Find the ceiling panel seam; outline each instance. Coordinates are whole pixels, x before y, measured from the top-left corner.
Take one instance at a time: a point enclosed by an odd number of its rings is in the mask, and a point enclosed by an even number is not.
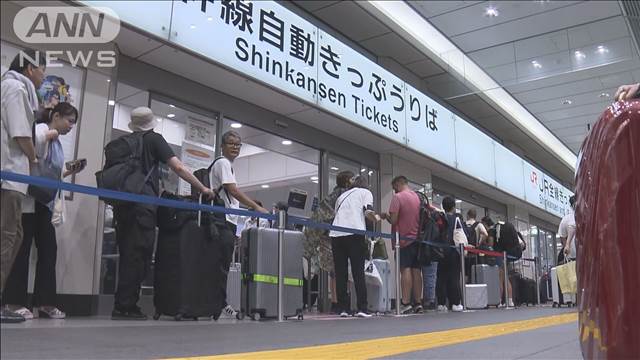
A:
[[[516,40],[507,41],[482,48],[475,49],[469,52],[465,52],[465,54],[471,54],[475,52],[486,50],[493,48],[520,41],[527,40],[551,34],[556,32],[567,31],[570,29],[587,25],[602,21],[613,19],[617,17],[624,17],[621,15],[614,15],[587,22],[582,23],[578,25],[570,26],[563,28],[552,30],[534,35],[529,36],[520,38]],[[466,34],[503,24],[507,24],[509,22],[505,22],[500,24],[488,26],[477,30],[449,37],[453,43],[455,38]],[[555,9],[560,9],[563,7]]]
[[[484,1],[480,1],[478,2],[472,3],[461,7],[452,9],[436,15],[429,17],[423,17],[428,20],[434,18],[454,12],[465,9],[469,7],[475,6]],[[407,1],[408,4],[415,10],[422,15],[418,9],[413,5],[413,1]],[[423,3],[428,1],[420,1],[423,2]]]
[[[625,70],[617,72],[597,75],[590,77],[572,81],[567,82],[563,82],[559,84],[544,86],[540,86],[533,90],[527,90],[511,92],[513,95],[517,95],[529,92],[542,90],[545,89],[576,83],[584,81],[596,79],[601,82],[602,88],[606,88],[602,82],[601,78],[608,76],[619,75],[625,73],[631,72],[633,70]],[[510,86],[516,86],[522,84],[517,84],[515,85],[507,85]],[[590,70],[594,68],[585,69],[585,70]],[[539,81],[537,80],[531,80],[534,81]],[[546,101],[545,99],[541,101]]]

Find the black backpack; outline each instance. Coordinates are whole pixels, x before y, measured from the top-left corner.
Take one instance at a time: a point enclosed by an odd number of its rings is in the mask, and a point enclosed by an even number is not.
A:
[[[193,174],[204,186],[209,188],[211,187],[210,178],[210,173],[215,163],[224,157],[218,157],[206,168],[202,168],[194,171]],[[224,190],[223,185],[220,185],[215,191],[215,198],[209,203],[221,207],[225,207],[224,201],[220,195],[220,191]],[[208,216],[211,220],[218,224],[225,224],[226,220],[225,214],[216,212],[214,213],[210,213]],[[200,192],[196,187],[191,186],[191,195],[194,201],[199,201]],[[230,202],[230,199],[228,194],[225,189],[225,194]]]
[[[477,240],[478,242],[477,236],[476,229],[480,222],[476,221],[473,225],[469,226],[464,223],[463,222],[463,226],[465,226],[465,234],[466,232],[468,242],[470,245],[477,246]]]
[[[97,187],[112,190],[126,192],[135,194],[156,195],[152,189],[147,187],[149,179],[156,167],[155,165],[145,173],[143,168],[144,166],[143,162],[144,136],[153,130],[143,132],[135,132],[120,137],[108,143],[104,148],[105,156],[105,164],[102,170],[95,172]],[[114,206],[126,204],[127,202],[113,199],[99,198],[109,204]]]
[[[498,251],[506,251],[508,255],[516,258],[516,260],[522,257],[523,248],[520,244],[518,233],[513,224],[509,222],[505,222],[504,224],[500,223],[496,225],[497,242],[496,249]]]
[[[416,191],[420,201],[420,207],[419,224],[417,238],[418,242],[418,260],[421,265],[425,266],[429,265],[432,261],[438,261],[444,258],[444,248],[425,243],[425,242],[438,243],[444,243],[444,239],[442,230],[443,226],[446,228],[446,219],[444,219],[442,213],[432,210],[429,204],[427,197],[423,194]]]

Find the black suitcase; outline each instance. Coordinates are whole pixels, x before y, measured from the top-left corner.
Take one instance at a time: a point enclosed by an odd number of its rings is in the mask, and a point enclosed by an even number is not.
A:
[[[207,317],[217,319],[220,315],[222,307],[222,300],[220,292],[216,284],[220,281],[219,253],[217,244],[207,226],[199,226],[197,212],[187,210],[159,208],[159,231],[157,248],[155,257],[154,292],[155,320],[163,315],[173,316],[176,320],[189,319],[197,320],[198,317]]]
[[[516,301],[518,305],[524,304],[528,306],[531,305],[535,305],[537,302],[537,296],[536,285],[535,280],[523,277],[519,277],[517,281],[518,292],[517,290],[518,297]]]

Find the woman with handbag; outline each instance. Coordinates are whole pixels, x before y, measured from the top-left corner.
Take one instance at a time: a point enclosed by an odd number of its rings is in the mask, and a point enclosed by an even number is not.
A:
[[[32,319],[35,315],[44,318],[63,319],[67,315],[56,307],[56,269],[57,247],[56,234],[52,219],[53,211],[61,211],[62,193],[54,189],[30,186],[24,202],[22,219],[24,232],[22,245],[17,255],[3,295],[3,302],[26,319]],[[57,180],[79,172],[84,169],[84,163],[79,162],[62,173],[64,165],[64,154],[59,137],[70,132],[78,120],[78,110],[68,102],[61,102],[51,109],[46,110],[39,123],[34,124],[33,135],[37,155],[40,160],[37,168],[31,168],[31,174]],[[33,314],[27,307],[27,293],[30,251],[33,240],[38,251],[33,298]]]

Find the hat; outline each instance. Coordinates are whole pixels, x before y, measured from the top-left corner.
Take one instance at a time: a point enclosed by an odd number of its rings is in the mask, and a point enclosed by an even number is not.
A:
[[[133,109],[131,113],[131,118],[128,127],[133,131],[146,131],[154,129],[158,123],[151,109],[147,107],[138,107]]]

